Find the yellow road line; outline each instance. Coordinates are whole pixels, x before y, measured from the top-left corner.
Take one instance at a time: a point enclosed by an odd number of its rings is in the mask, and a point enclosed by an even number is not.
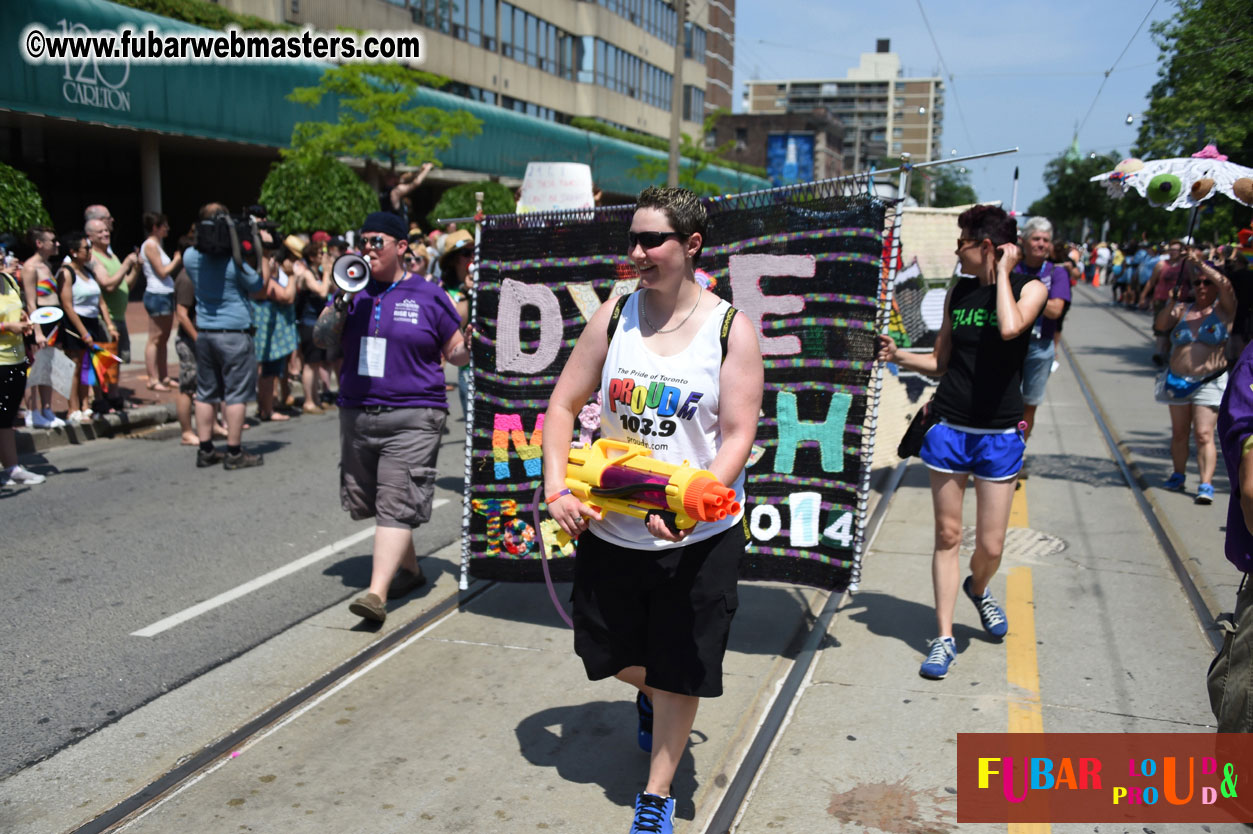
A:
[[[1031,567],[1020,566],[1011,569],[1008,575],[1005,608],[1010,630],[1006,637],[1007,677],[1009,691],[1008,714],[1008,730],[1012,733],[1043,733],[1043,725],[1040,695]],[[1048,823],[1009,823],[1008,834],[1049,834],[1051,827]],[[1025,495],[1025,488],[1015,494],[1015,506],[1019,501],[1019,495]],[[1025,522],[1025,497],[1023,503],[1023,517]]]
[[[1025,482],[1019,482],[1023,485],[1016,489],[1012,501],[1008,527],[1020,527],[1024,528],[1028,527],[1027,493]]]

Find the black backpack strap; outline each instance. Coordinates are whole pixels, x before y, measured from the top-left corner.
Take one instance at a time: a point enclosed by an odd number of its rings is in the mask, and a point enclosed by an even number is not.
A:
[[[631,295],[624,295],[619,297],[612,311],[610,320],[607,325],[607,344],[612,342],[614,336],[625,305]]]
[[[728,351],[730,330],[735,316],[739,311],[732,306],[728,306],[719,333],[721,352],[720,364],[725,361]]]

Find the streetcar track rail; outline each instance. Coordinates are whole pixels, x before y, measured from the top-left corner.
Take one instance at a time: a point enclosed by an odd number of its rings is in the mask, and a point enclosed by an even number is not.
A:
[[[1185,551],[1181,544],[1182,538],[1173,528],[1151,494],[1147,478],[1133,460],[1129,447],[1118,435],[1064,336],[1061,345],[1081,391],[1114,460],[1132,493],[1138,508],[1158,542],[1196,617],[1201,631],[1217,652],[1222,647],[1223,635],[1215,621],[1222,611],[1217,596],[1204,578],[1190,570],[1185,560]],[[1143,336],[1143,330],[1126,319],[1120,308],[1106,306],[1106,312],[1119,322]]]
[[[456,610],[460,610],[498,584],[494,581],[475,580],[467,591],[452,594],[408,623],[387,634],[305,686],[289,695],[238,728],[181,761],[173,768],[90,821],[72,830],[71,834],[102,834],[130,822],[221,762],[252,739],[267,732],[366,665]]]

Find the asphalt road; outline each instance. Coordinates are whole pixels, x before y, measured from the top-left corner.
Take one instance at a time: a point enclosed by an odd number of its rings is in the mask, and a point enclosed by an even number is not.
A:
[[[177,431],[56,449],[24,461],[29,468],[49,476],[45,484],[21,490],[0,489],[0,519],[4,532],[0,555],[0,583],[8,602],[0,616],[0,662],[9,683],[0,689],[0,712],[7,728],[0,738],[0,778],[39,760],[186,681],[238,655],[313,614],[350,597],[368,584],[371,541],[368,535],[347,548],[151,637],[132,636],[135,632],[371,527],[369,522],[353,522],[340,507],[338,497],[338,417],[334,412],[252,427],[244,436],[245,448],[266,454],[264,467],[234,472],[195,468],[195,449],[180,445]],[[449,499],[414,536],[419,555],[435,551],[460,535],[463,446],[455,392],[449,392],[453,412],[440,454],[436,499]]]

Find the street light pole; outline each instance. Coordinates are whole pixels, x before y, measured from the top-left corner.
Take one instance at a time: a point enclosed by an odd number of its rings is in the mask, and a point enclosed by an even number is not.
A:
[[[680,149],[680,132],[683,102],[683,66],[685,51],[686,0],[674,0],[676,16],[676,37],[672,92],[669,161],[667,183],[671,188],[679,185]]]

